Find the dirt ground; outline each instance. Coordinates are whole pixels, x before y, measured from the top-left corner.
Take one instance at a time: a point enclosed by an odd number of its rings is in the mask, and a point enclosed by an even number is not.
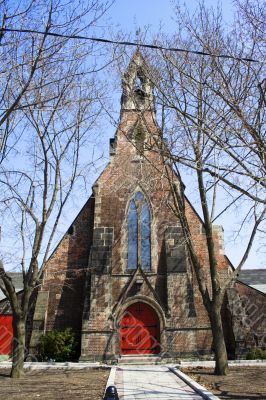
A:
[[[266,400],[266,366],[252,367],[238,366],[240,367],[231,367],[227,376],[215,376],[212,369],[202,368],[204,367],[190,368],[182,368],[182,371],[189,375],[199,383],[211,391],[221,399],[240,400],[251,400],[255,399]]]
[[[45,370],[27,371],[24,378],[17,380],[9,378],[9,371],[6,369],[0,369],[0,399],[17,400],[31,400],[35,399],[54,400],[68,400],[72,399],[91,400],[102,400],[103,394],[110,370],[108,369],[90,369],[73,370]]]

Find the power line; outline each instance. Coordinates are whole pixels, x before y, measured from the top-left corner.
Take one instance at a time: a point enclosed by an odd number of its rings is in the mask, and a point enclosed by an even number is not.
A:
[[[87,40],[104,43],[111,44],[130,46],[140,47],[161,50],[176,52],[190,53],[203,56],[209,56],[219,58],[224,58],[233,59],[239,61],[255,62],[259,62],[259,61],[251,58],[239,57],[223,54],[219,55],[207,52],[202,51],[190,50],[182,49],[184,48],[166,47],[157,45],[141,43],[137,43],[128,41],[119,41],[108,39],[102,38],[90,37],[78,35],[66,35],[53,32],[46,32],[35,30],[26,29],[4,28],[0,28],[1,33],[7,32],[30,33],[34,33],[44,35],[69,39],[76,39]]]

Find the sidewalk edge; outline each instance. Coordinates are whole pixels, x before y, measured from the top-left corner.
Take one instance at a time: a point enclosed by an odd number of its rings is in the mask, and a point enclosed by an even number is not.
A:
[[[176,375],[186,383],[199,394],[206,400],[220,400],[220,398],[216,396],[211,392],[209,391],[203,386],[199,384],[187,375],[176,368],[172,367],[168,367],[170,371],[174,373]]]

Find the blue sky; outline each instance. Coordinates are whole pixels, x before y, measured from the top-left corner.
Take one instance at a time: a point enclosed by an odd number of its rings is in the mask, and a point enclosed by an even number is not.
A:
[[[146,26],[150,26],[152,32],[156,32],[161,23],[163,29],[169,33],[173,32],[175,28],[173,6],[177,2],[172,0],[117,0],[110,10],[109,14],[111,17],[113,25],[119,24],[123,30],[127,32],[135,33],[136,29],[140,27],[142,29]],[[220,1],[214,0],[206,0],[205,3],[207,6],[211,6],[215,8],[219,5],[221,5],[224,19],[229,22],[232,18],[232,0],[224,0]],[[188,0],[180,3],[185,5],[192,11],[197,6],[197,1],[193,0]]]

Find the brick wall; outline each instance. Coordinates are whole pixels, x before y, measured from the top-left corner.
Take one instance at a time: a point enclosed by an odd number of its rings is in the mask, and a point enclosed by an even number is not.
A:
[[[31,342],[32,351],[37,345],[39,336],[45,331],[55,329],[62,330],[68,327],[72,328],[78,338],[80,338],[84,297],[84,290],[88,265],[88,261],[92,239],[92,233],[94,213],[94,199],[92,196],[87,202],[74,221],[69,232],[65,234],[54,252],[48,262],[44,274],[42,283],[37,300],[33,320],[33,328]]]

